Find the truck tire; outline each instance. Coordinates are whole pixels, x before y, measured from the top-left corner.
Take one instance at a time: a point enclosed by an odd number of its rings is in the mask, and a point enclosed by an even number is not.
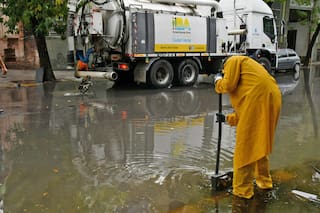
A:
[[[167,60],[161,59],[156,61],[152,64],[152,65],[149,71],[149,83],[152,87],[157,88],[166,88],[170,86],[172,82],[174,75],[174,73],[172,65]]]
[[[199,69],[198,65],[194,60],[190,59],[186,59],[179,64],[178,69],[178,73],[177,71],[178,77],[178,84],[182,86],[191,86],[195,84],[198,78],[199,73]]]
[[[275,74],[273,70],[272,71],[271,63],[266,57],[262,57],[258,59],[258,62],[263,65],[268,72],[273,76],[275,75],[273,74]]]

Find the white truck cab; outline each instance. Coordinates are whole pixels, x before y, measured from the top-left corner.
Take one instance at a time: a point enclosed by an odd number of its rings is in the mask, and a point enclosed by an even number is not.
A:
[[[226,20],[226,26],[228,33],[228,42],[227,47],[228,51],[241,51],[245,52],[249,55],[254,55],[258,49],[259,51],[259,56],[256,56],[263,61],[261,62],[269,69],[274,69],[276,66],[276,59],[277,41],[276,26],[273,13],[270,7],[262,0],[221,0],[220,5],[223,12],[223,15]],[[269,62],[266,61],[267,58]]]

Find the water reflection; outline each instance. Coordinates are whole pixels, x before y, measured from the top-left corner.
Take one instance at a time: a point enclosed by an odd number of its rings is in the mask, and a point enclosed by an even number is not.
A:
[[[292,92],[287,93],[283,98],[282,110],[275,141],[275,146],[274,150],[279,150],[273,153],[273,167],[280,168],[284,165],[286,166],[301,162],[302,159],[316,157],[319,155],[314,148],[315,144],[319,141],[318,135],[319,121],[319,108],[315,108],[314,106],[319,104],[319,81],[319,77],[316,76],[317,70],[311,67],[311,69],[304,70],[303,78],[297,83],[296,83]],[[287,88],[292,84],[282,79],[278,79],[281,88]],[[283,141],[291,141],[290,147],[289,145]],[[294,150],[292,147],[300,147]],[[305,152],[301,153],[301,147]]]
[[[212,90],[205,88],[200,91],[196,89],[192,90],[178,91],[171,90],[158,92],[136,94],[120,91],[108,91],[105,98],[100,98],[81,100],[79,107],[79,120],[72,126],[71,137],[76,157],[74,161],[78,166],[89,167],[87,171],[102,171],[102,175],[110,168],[114,169],[112,173],[108,173],[108,177],[99,177],[100,180],[104,178],[111,182],[125,182],[129,180],[137,183],[152,179],[161,186],[168,177],[174,179],[175,175],[180,176],[179,170],[188,170],[202,173],[211,168],[214,161],[215,145],[213,135],[215,125],[214,116],[215,104],[207,99],[213,95]],[[232,144],[225,142],[224,156],[230,163],[232,156]],[[112,111],[105,110],[112,108]]]
[[[7,89],[0,98],[6,113],[0,114],[0,124],[2,151],[1,153],[2,177],[4,207],[7,212],[38,212],[43,211],[54,212],[229,212],[233,210],[237,212],[272,212],[281,210],[281,212],[300,212],[295,209],[319,210],[311,205],[306,208],[304,202],[299,202],[289,195],[293,187],[319,194],[319,179],[316,172],[312,167],[320,168],[318,152],[314,145],[319,141],[317,135],[319,119],[317,106],[312,110],[311,99],[313,106],[320,105],[318,78],[311,76],[308,81],[293,82],[284,77],[277,79],[284,95],[282,112],[276,137],[276,144],[271,158],[272,172],[275,182],[275,189],[269,193],[257,192],[255,198],[247,202],[236,200],[227,192],[211,197],[210,174],[215,168],[218,125],[215,121],[215,114],[218,109],[218,97],[211,86],[201,85],[197,88],[173,88],[166,90],[144,90],[140,88],[111,89],[106,91],[104,81],[95,82],[95,92],[88,96],[78,96],[74,85],[69,82],[61,82],[57,84],[46,84],[35,87]],[[235,129],[223,124],[220,169],[225,170],[232,168],[232,161],[235,138]],[[225,95],[223,100],[225,113],[232,110]],[[306,82],[310,83],[310,91],[308,94]],[[313,75],[312,69],[308,75]]]
[[[314,133],[316,138],[318,135],[318,131],[317,116],[316,117],[317,113],[315,107],[315,105],[312,98],[310,84],[313,84],[313,82],[309,79],[314,79],[311,75],[314,74],[314,72],[312,72],[311,73],[310,68],[305,68],[303,74],[304,72],[304,78],[305,90],[308,102],[310,107],[313,124],[314,128]],[[311,76],[311,78],[309,77]]]

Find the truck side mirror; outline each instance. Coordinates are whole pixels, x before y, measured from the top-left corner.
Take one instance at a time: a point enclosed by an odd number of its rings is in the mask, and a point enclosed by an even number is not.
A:
[[[285,28],[286,24],[284,20],[281,20],[280,25],[280,35],[284,35],[285,33]]]

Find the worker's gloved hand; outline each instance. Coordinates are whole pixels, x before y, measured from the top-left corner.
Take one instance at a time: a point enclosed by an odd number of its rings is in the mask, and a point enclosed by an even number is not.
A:
[[[220,72],[218,73],[214,76],[214,85],[215,85],[217,81],[222,79],[223,77],[223,73]]]
[[[217,122],[225,122],[226,120],[226,116],[224,114],[220,113],[216,113]]]

